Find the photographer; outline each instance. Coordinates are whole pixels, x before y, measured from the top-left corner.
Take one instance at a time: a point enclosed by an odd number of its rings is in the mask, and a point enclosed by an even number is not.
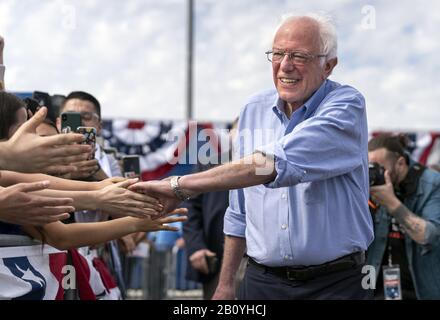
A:
[[[399,136],[380,135],[369,141],[369,163],[377,163],[383,167],[385,184],[373,185],[370,189],[372,201],[379,206],[374,213],[375,231],[375,241],[369,246],[367,264],[372,265],[376,268],[377,279],[376,294],[377,299],[383,298],[383,274],[380,266],[395,265],[400,269],[401,289],[403,299],[440,299],[440,174],[413,161],[406,152],[406,137]]]

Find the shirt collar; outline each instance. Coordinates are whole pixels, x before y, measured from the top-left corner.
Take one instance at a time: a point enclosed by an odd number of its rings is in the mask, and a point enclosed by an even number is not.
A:
[[[104,155],[104,153],[101,147],[98,143],[96,143],[95,148],[95,159],[99,160],[98,161],[102,159]]]
[[[299,108],[295,112],[300,110],[301,108],[305,108],[304,120],[312,115],[320,104],[326,95],[326,91],[327,84],[330,80],[325,80],[314,94]],[[272,108],[274,112],[281,121],[283,120],[285,102],[280,98],[278,94],[277,94],[274,102]]]

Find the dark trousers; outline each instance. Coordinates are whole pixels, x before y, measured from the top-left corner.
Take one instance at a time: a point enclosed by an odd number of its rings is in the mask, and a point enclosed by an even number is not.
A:
[[[244,278],[239,290],[238,299],[241,300],[305,300],[309,299],[318,300],[322,300],[326,299],[333,300],[359,300],[372,299],[373,294],[373,290],[367,290],[362,288],[362,278],[366,275],[361,272],[363,266],[327,274],[308,281],[294,281],[282,278],[266,271],[251,264],[248,264]]]

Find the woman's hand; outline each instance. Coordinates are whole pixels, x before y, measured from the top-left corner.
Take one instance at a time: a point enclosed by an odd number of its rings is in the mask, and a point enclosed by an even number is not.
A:
[[[145,194],[137,193],[126,189],[131,185],[137,182],[137,178],[133,179],[130,179],[120,182],[110,184],[100,190],[96,191],[97,197],[97,207],[106,213],[111,215],[126,216],[131,216],[140,218],[145,217],[158,216],[163,209],[163,207],[157,199]],[[117,180],[108,180],[112,182]]]
[[[150,232],[162,230],[171,231],[176,231],[180,230],[176,227],[175,227],[166,224],[177,222],[182,222],[187,220],[187,215],[188,210],[184,208],[180,208],[166,214],[166,215],[156,219],[152,219],[151,217],[141,218],[135,221],[137,232]]]

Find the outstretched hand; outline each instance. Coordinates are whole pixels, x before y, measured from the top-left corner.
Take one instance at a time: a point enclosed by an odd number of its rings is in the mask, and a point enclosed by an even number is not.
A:
[[[72,212],[76,210],[72,205],[74,200],[70,198],[54,198],[36,195],[31,192],[47,189],[49,185],[48,181],[28,183],[21,183],[5,188],[0,187],[0,220],[13,224],[24,225],[42,225],[69,218],[68,212]]]
[[[9,140],[2,143],[2,152],[1,167],[8,170],[29,173],[63,174],[75,171],[78,169],[70,164],[81,161],[88,159],[91,149],[90,145],[81,145],[76,143],[84,141],[84,136],[81,134],[63,134],[46,137],[41,137],[36,134],[36,129],[45,119],[47,112],[47,107],[42,107],[33,117],[23,124]]]
[[[135,179],[127,179],[127,180],[109,185],[97,192],[98,196],[97,197],[99,202],[98,207],[106,213],[116,215],[124,215],[137,217],[141,218],[142,217],[159,216],[159,214],[162,210],[163,206],[159,204],[158,200],[150,195],[138,193],[127,189],[139,180],[136,177]]]
[[[160,203],[163,207],[162,213],[170,212],[177,208],[177,207],[182,201],[176,197],[172,190],[169,182],[170,178],[166,178],[168,179],[143,182],[136,183],[128,187],[129,190],[145,194],[158,199]]]
[[[176,227],[167,224],[178,222],[182,222],[188,220],[186,215],[188,211],[184,208],[180,208],[168,213],[161,217],[156,219],[153,219],[149,217],[145,218],[137,219],[136,226],[137,232],[150,232],[162,230],[163,231],[176,231],[180,230]]]

